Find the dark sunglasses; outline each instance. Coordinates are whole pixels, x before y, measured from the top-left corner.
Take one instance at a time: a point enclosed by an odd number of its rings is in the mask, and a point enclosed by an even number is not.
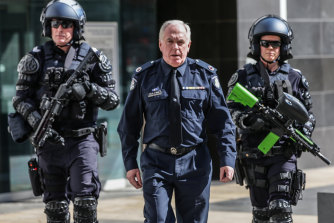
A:
[[[52,28],[58,28],[60,25],[65,29],[73,27],[73,23],[72,21],[64,20],[65,21],[61,20],[52,20],[51,23]]]
[[[274,48],[280,47],[281,46],[281,42],[279,41],[274,41],[264,40],[260,40],[260,45],[266,48],[269,48],[267,47],[272,46]]]

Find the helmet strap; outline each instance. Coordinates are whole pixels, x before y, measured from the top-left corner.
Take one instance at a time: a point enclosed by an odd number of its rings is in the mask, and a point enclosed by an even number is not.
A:
[[[280,56],[275,59],[276,60],[270,61],[269,61],[263,58],[262,55],[260,56],[262,60],[269,64],[275,63],[275,62],[279,61],[280,57]]]
[[[63,48],[61,47],[71,46],[73,43],[74,42],[73,39],[64,45],[55,45],[58,47]]]

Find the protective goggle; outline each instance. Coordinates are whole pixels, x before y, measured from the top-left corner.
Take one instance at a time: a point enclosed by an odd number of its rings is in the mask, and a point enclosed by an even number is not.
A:
[[[281,46],[281,42],[279,41],[274,41],[264,40],[260,40],[260,45],[266,48],[269,48],[267,47],[272,46],[273,48],[277,48]]]
[[[73,22],[68,20],[52,20],[51,22],[51,26],[52,28],[56,28],[56,29],[61,25],[63,29],[72,28],[73,26]]]

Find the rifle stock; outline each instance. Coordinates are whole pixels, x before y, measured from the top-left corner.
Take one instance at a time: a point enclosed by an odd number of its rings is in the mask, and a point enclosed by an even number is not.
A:
[[[266,155],[270,150],[280,138],[281,136],[285,135],[289,136],[292,141],[311,153],[315,156],[319,157],[322,161],[329,165],[332,162],[326,158],[322,153],[321,155],[320,148],[314,142],[292,126],[293,121],[290,117],[296,117],[300,122],[306,119],[299,114],[282,114],[278,111],[265,106],[259,102],[259,100],[250,92],[244,87],[238,83],[237,83],[232,90],[227,99],[235,102],[240,103],[253,109],[263,114],[263,116],[273,127],[269,133],[264,139],[258,146],[258,149]],[[290,95],[284,99],[288,100],[288,105],[295,106],[293,110],[296,113],[298,113],[296,107],[301,106],[301,104],[297,99]],[[300,111],[304,112],[303,108],[301,108]],[[285,113],[289,109],[284,109]]]

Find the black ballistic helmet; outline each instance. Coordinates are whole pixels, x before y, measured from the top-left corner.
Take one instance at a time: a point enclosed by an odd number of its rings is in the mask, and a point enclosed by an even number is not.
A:
[[[266,15],[261,17],[254,22],[251,27],[249,31],[248,38],[250,42],[250,51],[249,56],[258,61],[260,57],[260,40],[262,36],[267,35],[273,35],[280,36],[282,43],[280,49],[280,56],[279,61],[282,62],[293,57],[291,50],[291,42],[294,37],[292,29],[286,21],[280,17],[275,15]]]
[[[77,1],[73,0],[51,0],[47,5],[42,11],[40,18],[40,21],[42,24],[43,29],[42,36],[49,37],[51,38],[51,20],[55,18],[56,19],[70,20],[73,21],[74,25],[73,40],[76,41],[84,39],[83,35],[84,31],[84,27],[86,20],[86,15],[83,9]]]

